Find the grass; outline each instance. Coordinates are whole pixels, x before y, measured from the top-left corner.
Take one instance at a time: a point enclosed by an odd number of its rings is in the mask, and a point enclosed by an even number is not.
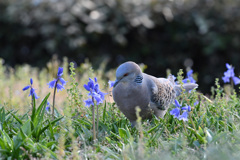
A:
[[[239,113],[240,109],[240,101],[237,93],[224,90],[224,87],[219,85],[218,79],[216,79],[216,84],[212,91],[211,99],[210,99],[198,92],[185,93],[178,97],[178,101],[183,105],[190,105],[192,108],[188,122],[184,122],[175,118],[168,112],[162,120],[155,117],[151,120],[141,121],[139,116],[137,128],[132,128],[129,121],[125,117],[119,110],[113,101],[111,95],[111,91],[107,85],[107,79],[114,80],[115,71],[104,72],[106,61],[97,69],[93,70],[90,63],[88,61],[76,68],[70,67],[66,57],[62,64],[56,60],[51,60],[46,68],[41,69],[33,68],[27,65],[17,66],[15,69],[4,66],[1,62],[0,69],[0,94],[1,98],[0,103],[0,159],[109,159],[192,159],[239,159],[240,139],[239,125],[240,117]],[[93,144],[92,121],[92,115],[91,108],[85,107],[84,100],[87,100],[87,91],[83,88],[83,84],[87,83],[89,77],[93,78],[98,76],[98,81],[102,90],[108,93],[105,103],[99,105],[99,123],[98,128],[97,141]],[[51,114],[45,110],[48,101],[52,104],[52,99],[53,89],[48,88],[47,83],[53,79],[57,72],[58,66],[63,66],[64,70],[63,78],[67,81],[66,89],[57,93],[55,107],[56,105],[55,119],[52,121]],[[34,78],[34,87],[37,93],[40,98],[34,101],[32,111],[31,97],[27,97],[28,93],[22,91],[22,88],[28,84],[30,78]],[[197,100],[199,103],[194,105]],[[181,78],[181,74],[177,77]],[[170,108],[174,108],[173,104]]]

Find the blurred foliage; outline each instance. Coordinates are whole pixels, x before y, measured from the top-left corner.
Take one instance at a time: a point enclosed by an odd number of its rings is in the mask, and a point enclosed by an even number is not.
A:
[[[142,62],[148,66],[147,72],[156,76],[166,76],[165,71],[168,68],[172,69],[172,73],[176,74],[179,68],[192,67],[195,71],[199,73],[199,79],[200,89],[206,92],[210,91],[210,86],[214,84],[215,77],[221,77],[225,68],[225,62],[232,63],[236,68],[240,58],[240,39],[239,35],[240,31],[240,14],[239,7],[240,1],[228,0],[215,1],[213,0],[164,0],[160,1],[154,0],[71,0],[66,1],[56,0],[6,0],[0,2],[0,57],[4,58],[8,64],[13,65],[24,63],[28,63],[42,68],[54,54],[58,54],[60,59],[65,56],[68,56],[70,61],[74,61],[78,64],[82,63],[88,57],[95,66],[100,64],[104,58],[112,62],[108,67],[114,67],[126,60],[132,60],[138,63]]]

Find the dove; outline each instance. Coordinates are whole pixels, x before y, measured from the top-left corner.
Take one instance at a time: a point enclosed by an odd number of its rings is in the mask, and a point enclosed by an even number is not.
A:
[[[122,64],[117,68],[116,73],[116,80],[113,86],[112,95],[113,93],[113,98],[116,104],[119,109],[130,121],[132,126],[135,126],[137,118],[136,113],[136,107],[139,107],[141,111],[139,114],[142,119],[151,119],[154,113],[155,117],[163,118],[169,107],[173,103],[177,96],[181,94],[182,90],[180,85],[175,84],[173,77],[170,74],[169,78],[157,78],[142,72],[140,67],[134,62],[129,61]],[[198,87],[198,85],[194,83],[187,83],[183,84],[183,88],[187,91],[191,90]]]

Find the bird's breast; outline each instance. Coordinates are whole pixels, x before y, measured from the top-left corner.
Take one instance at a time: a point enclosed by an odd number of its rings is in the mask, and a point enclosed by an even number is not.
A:
[[[120,110],[121,110],[130,120],[133,114],[135,118],[136,110],[137,105],[142,111],[143,112],[147,111],[149,108],[150,98],[149,96],[148,89],[143,87],[146,85],[141,85],[133,83],[134,84],[128,83],[119,83],[113,90],[113,98]]]

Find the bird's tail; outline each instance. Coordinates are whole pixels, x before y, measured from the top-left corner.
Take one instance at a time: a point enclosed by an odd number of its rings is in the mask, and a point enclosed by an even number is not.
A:
[[[198,84],[192,83],[185,83],[185,85],[184,83],[181,88],[181,85],[175,85],[174,88],[177,96],[179,96],[181,94],[182,90],[182,88],[183,86],[183,90],[184,88],[186,92],[187,90],[187,92],[194,89],[198,87]]]

